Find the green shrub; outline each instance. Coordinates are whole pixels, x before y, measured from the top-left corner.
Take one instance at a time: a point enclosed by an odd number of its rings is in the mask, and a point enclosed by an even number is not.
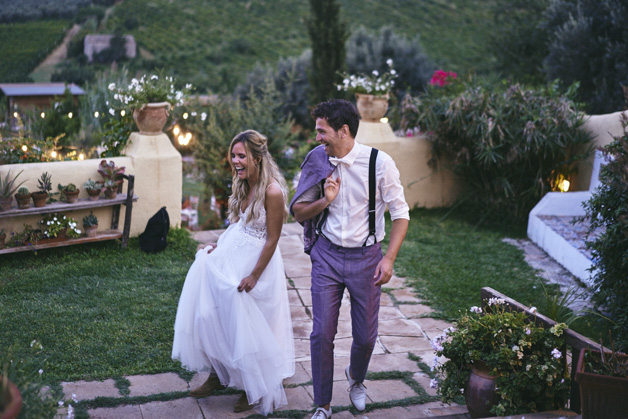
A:
[[[625,132],[623,136],[615,137],[613,142],[602,149],[604,155],[613,157],[600,171],[601,184],[585,204],[586,216],[591,222],[591,231],[602,226],[606,230],[596,240],[586,243],[592,252],[596,290],[593,298],[597,306],[615,322],[613,340],[620,351],[628,351],[628,133]],[[624,129],[628,128],[628,116],[624,113],[621,118]]]
[[[583,117],[573,99],[578,86],[572,86],[562,95],[556,83],[538,90],[529,90],[517,84],[512,85],[456,79],[444,86],[432,85],[424,96],[408,101],[403,116],[406,126],[417,127],[420,122],[422,131],[430,131],[435,155],[448,155],[453,163],[453,170],[465,182],[461,198],[490,219],[525,226],[529,212],[544,194],[556,188],[558,180],[573,173],[576,163],[589,153],[590,134],[581,129]]]

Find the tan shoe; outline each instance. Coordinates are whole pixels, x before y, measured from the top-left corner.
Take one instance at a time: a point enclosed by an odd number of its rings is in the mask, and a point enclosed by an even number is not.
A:
[[[240,398],[235,405],[234,410],[235,413],[238,413],[246,411],[251,409],[255,406],[253,405],[248,404],[248,399],[246,394],[242,394]]]
[[[226,388],[221,384],[217,375],[211,374],[210,375],[207,380],[199,387],[189,392],[190,396],[198,398],[206,397],[212,395],[215,391],[220,390]]]

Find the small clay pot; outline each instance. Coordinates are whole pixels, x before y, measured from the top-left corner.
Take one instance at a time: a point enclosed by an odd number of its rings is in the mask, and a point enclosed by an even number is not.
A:
[[[20,209],[26,209],[30,207],[31,193],[23,195],[17,195],[19,194],[14,195],[17,202],[19,210]]]
[[[48,193],[44,192],[34,192],[30,194],[33,201],[35,207],[44,207],[48,198]]]
[[[99,199],[101,191],[101,189],[86,189],[88,195],[88,199],[91,201],[95,201]]]

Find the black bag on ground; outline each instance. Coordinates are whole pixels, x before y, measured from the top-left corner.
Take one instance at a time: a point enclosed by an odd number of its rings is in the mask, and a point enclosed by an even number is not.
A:
[[[140,248],[144,251],[154,253],[159,252],[165,249],[167,245],[167,237],[170,225],[169,221],[169,217],[165,207],[162,207],[159,211],[148,220],[145,231],[139,235]]]

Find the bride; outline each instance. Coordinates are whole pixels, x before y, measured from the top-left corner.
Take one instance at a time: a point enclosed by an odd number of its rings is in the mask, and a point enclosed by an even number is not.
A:
[[[172,358],[179,360],[186,369],[197,371],[207,371],[211,374],[205,383],[189,393],[195,397],[206,397],[227,385],[246,391],[236,403],[235,411],[239,412],[254,408],[265,415],[287,403],[282,381],[294,374],[294,351],[292,329],[283,262],[277,245],[286,215],[286,184],[276,164],[268,152],[266,137],[255,131],[249,130],[238,134],[231,142],[229,152],[233,174],[232,194],[229,199],[229,215],[230,225],[220,237],[215,247],[211,245],[198,252],[184,283],[177,310]]]

